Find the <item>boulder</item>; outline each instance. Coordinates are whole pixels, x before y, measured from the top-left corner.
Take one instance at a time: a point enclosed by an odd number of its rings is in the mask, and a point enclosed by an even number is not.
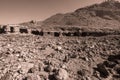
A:
[[[28,72],[34,65],[34,64],[26,62],[21,62],[20,64],[21,68],[17,71],[22,74],[28,73]]]
[[[26,77],[25,78],[24,80],[41,80],[41,79],[39,75],[30,74]]]
[[[109,76],[109,72],[108,71],[104,65],[105,64],[101,64],[101,63],[97,65],[97,69],[100,74],[101,77],[106,78]]]
[[[68,80],[68,74],[66,70],[61,68],[56,72],[55,77],[57,80]]]

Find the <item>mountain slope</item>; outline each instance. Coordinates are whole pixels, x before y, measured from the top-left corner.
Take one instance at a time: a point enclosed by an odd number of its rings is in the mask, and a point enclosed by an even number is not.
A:
[[[119,24],[120,26],[120,3],[118,1],[110,0],[112,1],[107,1],[103,2],[100,4],[96,4],[82,8],[78,9],[71,13],[61,14],[57,14],[52,16],[44,21],[43,20],[43,25],[61,25],[63,26],[68,25],[72,26],[70,25],[75,26],[83,26],[98,27],[120,27]]]

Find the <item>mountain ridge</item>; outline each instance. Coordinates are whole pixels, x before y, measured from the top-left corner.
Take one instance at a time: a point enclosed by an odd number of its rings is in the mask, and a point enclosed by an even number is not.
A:
[[[59,25],[63,26],[67,25],[70,26],[68,25],[73,26],[83,26],[98,27],[118,27],[120,28],[119,24],[120,25],[119,21],[120,23],[120,3],[119,1],[109,0],[107,1],[105,1],[99,4],[93,4],[93,5],[81,8],[78,9],[73,12],[64,14],[58,13],[60,14],[56,14],[43,21],[43,26],[48,25]]]

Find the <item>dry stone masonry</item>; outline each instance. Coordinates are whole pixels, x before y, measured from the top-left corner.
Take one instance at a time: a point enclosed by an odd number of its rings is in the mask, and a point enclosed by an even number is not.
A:
[[[88,30],[84,28],[79,28],[75,29],[73,28],[72,30],[70,29],[63,30],[59,31],[60,30],[55,30],[47,31],[43,29],[32,29],[27,26],[19,25],[1,25],[0,28],[0,34],[29,34],[43,36],[52,36],[56,37],[67,36],[83,36],[81,37],[90,36],[95,36],[96,37],[110,35],[119,35],[120,33],[120,31],[118,30],[106,29],[104,30],[105,29],[98,30],[100,29],[96,30],[98,29]]]

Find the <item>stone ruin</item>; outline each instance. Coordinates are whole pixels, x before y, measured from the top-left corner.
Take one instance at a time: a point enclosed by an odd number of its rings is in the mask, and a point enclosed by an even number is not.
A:
[[[112,31],[112,32],[108,30],[108,32],[106,31],[101,31],[103,30],[99,31],[93,30],[94,31],[90,30],[92,31],[86,30],[85,31],[82,27],[80,30],[80,28],[76,30],[72,30],[58,31],[53,30],[55,31],[45,31],[41,29],[31,29],[27,26],[17,25],[1,25],[0,28],[0,34],[29,34],[41,36],[52,36],[56,37],[65,36],[83,36],[81,37],[90,36],[95,36],[96,37],[110,35],[119,35],[120,34],[119,30],[118,32],[116,31]]]
[[[19,32],[19,28],[18,27],[20,26],[16,25],[1,25],[0,28],[0,32],[1,34],[14,33],[18,33]]]
[[[5,26],[0,26],[0,33],[6,33],[6,26],[4,25]]]

